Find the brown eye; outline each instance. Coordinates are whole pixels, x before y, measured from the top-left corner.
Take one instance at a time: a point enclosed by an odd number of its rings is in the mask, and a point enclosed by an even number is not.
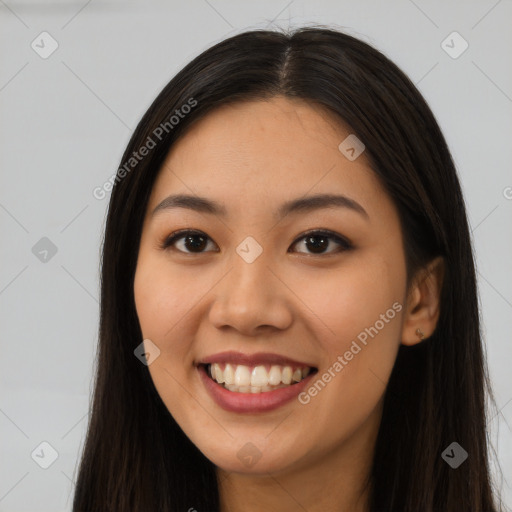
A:
[[[180,252],[189,253],[202,253],[207,246],[210,239],[207,235],[199,231],[187,230],[181,230],[170,235],[162,245],[162,249],[167,249],[172,246],[175,246]]]
[[[294,242],[294,246],[303,240],[302,245],[304,247],[314,255],[331,254],[336,251],[336,253],[353,248],[352,244],[347,240],[336,234],[329,231],[317,231],[319,230],[309,232]],[[325,252],[332,245],[338,246],[338,250]]]
[[[304,254],[317,255],[327,255],[352,249],[353,245],[346,239],[332,232],[316,230],[307,233],[295,241],[292,247],[302,242],[302,246],[308,250]],[[161,249],[168,249],[172,247],[180,252],[187,254],[200,254],[205,252],[209,242],[214,243],[207,235],[200,231],[192,230],[181,230],[171,234],[161,245]],[[336,250],[327,250],[333,245]]]

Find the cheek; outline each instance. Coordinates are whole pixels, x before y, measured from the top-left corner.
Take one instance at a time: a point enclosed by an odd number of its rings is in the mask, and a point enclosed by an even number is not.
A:
[[[384,331],[392,331],[397,337],[399,329],[397,306],[393,310],[393,304],[402,302],[405,275],[398,265],[391,265],[384,259],[372,256],[365,258],[354,258],[354,262],[320,279],[310,280],[307,303],[329,329],[325,338],[327,350],[342,350],[362,333],[364,339],[365,330],[377,324],[377,329]],[[380,315],[384,315],[383,321]]]
[[[182,330],[186,322],[181,321],[185,316],[188,309],[185,298],[186,294],[181,291],[183,285],[178,276],[172,276],[162,263],[153,257],[141,257],[137,266],[134,282],[134,292],[136,308],[142,333],[144,339],[150,339],[160,350],[159,356],[149,365],[148,369],[158,394],[168,409],[173,415],[181,409],[180,404],[186,397],[182,396],[183,390],[178,383],[186,379],[186,368],[192,369],[192,363],[187,355],[189,351],[188,341],[191,337],[186,335]]]
[[[311,284],[311,301],[307,303],[328,328],[321,340],[324,353],[323,367],[317,378],[323,381],[310,391],[310,397],[304,396],[304,401],[309,400],[319,418],[331,425],[344,425],[349,429],[355,429],[376,406],[383,394],[394,363],[399,345],[403,305],[402,300],[405,283],[405,273],[398,260],[396,265],[380,257],[361,258],[329,277]]]
[[[189,340],[193,338],[185,331],[187,324],[184,319],[193,306],[193,298],[200,295],[188,286],[186,275],[170,271],[169,265],[161,258],[141,251],[137,265],[134,281],[134,293],[136,309],[142,333],[144,339],[149,339],[160,349],[160,354],[148,367],[153,383],[166,406],[173,414],[181,409],[180,404],[186,403],[183,389],[179,383],[184,382],[187,376],[186,372],[192,370],[192,360],[189,356],[190,351]]]
[[[162,258],[140,255],[134,281],[134,292],[136,308],[142,332],[144,337],[163,343],[169,338],[173,338],[172,333],[179,326],[181,321],[201,296],[201,287],[197,280],[192,279],[182,272],[173,272],[169,265]]]

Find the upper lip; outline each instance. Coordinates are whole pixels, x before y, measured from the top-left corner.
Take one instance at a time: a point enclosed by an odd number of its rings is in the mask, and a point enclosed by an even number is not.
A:
[[[271,353],[262,353],[246,354],[235,351],[227,351],[208,356],[201,360],[198,364],[228,363],[232,364],[249,366],[266,365],[264,364],[287,366],[305,367],[314,368],[312,364],[295,360],[282,355]]]

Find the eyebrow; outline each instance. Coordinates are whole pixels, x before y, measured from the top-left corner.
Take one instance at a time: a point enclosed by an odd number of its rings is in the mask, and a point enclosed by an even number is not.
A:
[[[291,213],[301,212],[306,213],[320,209],[340,207],[349,209],[358,213],[369,220],[369,216],[365,209],[356,201],[344,195],[328,194],[320,194],[296,199],[285,202],[278,210],[276,214],[279,219]],[[219,203],[213,200],[198,196],[183,194],[169,195],[157,205],[152,212],[152,216],[161,211],[178,208],[190,209],[197,212],[227,217],[227,211],[225,207]]]

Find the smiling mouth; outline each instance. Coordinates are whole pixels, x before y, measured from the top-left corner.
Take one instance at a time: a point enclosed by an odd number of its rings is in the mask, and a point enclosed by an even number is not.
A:
[[[309,375],[316,373],[317,369],[313,367],[301,367],[274,365],[265,365],[251,366],[232,364],[212,363],[214,364],[203,364],[207,376],[212,380],[229,391],[237,393],[267,393],[282,388],[290,387],[299,383]]]

